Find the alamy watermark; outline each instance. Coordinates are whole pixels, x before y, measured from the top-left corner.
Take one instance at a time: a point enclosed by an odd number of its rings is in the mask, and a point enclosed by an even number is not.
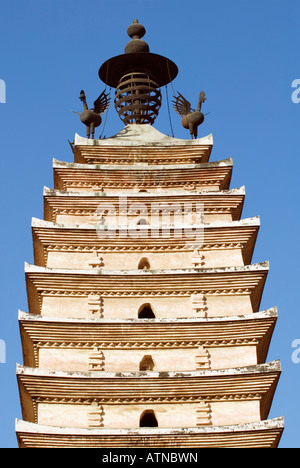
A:
[[[115,453],[112,451],[106,451],[102,454],[101,461],[103,463],[107,463],[111,464],[115,463],[120,464],[125,464],[131,466],[144,464],[151,463],[149,464],[158,463],[174,463],[178,464],[187,463],[198,463],[198,453],[191,450],[187,451],[182,451],[178,452],[174,451],[166,451],[166,452],[157,450],[153,451],[148,451],[146,450],[141,452],[135,453],[124,453],[124,451],[121,453]]]
[[[293,103],[298,104],[300,101],[300,79],[294,79],[291,85],[292,88],[296,88],[295,89],[292,93],[291,98]]]
[[[0,339],[0,364],[6,363],[6,345],[4,340]]]
[[[196,250],[202,246],[204,241],[204,204],[196,201],[184,202],[185,203],[176,202],[154,202],[147,204],[142,201],[129,203],[126,196],[120,196],[117,203],[113,203],[109,201],[105,201],[99,205],[94,216],[93,222],[96,226],[97,234],[99,238],[105,238],[109,237],[114,238],[125,238],[129,237],[136,239],[143,237],[155,239],[160,238],[164,238],[183,239],[186,245],[190,248]]]
[[[0,79],[0,103],[6,103],[6,84],[4,80],[2,79]]]
[[[296,349],[292,352],[291,358],[293,363],[295,364],[299,364],[300,362],[300,339],[296,339],[294,340],[293,341],[291,347]]]

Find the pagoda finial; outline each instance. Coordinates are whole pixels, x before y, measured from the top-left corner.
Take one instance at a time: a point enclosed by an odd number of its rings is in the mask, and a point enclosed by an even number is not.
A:
[[[125,48],[125,53],[137,53],[146,52],[144,53],[150,52],[150,50],[148,44],[144,41],[141,38],[145,35],[146,31],[143,25],[140,24],[137,19],[134,19],[132,24],[128,27],[127,32],[128,36],[131,37],[131,41],[129,41]]]
[[[134,19],[132,24],[127,28],[127,33],[131,39],[125,47],[125,53],[107,60],[99,69],[99,77],[106,84],[116,89],[114,103],[120,118],[126,124],[153,124],[161,106],[161,96],[160,87],[169,83],[177,76],[178,70],[176,65],[169,59],[159,55],[151,53],[148,45],[145,41],[141,39],[146,33],[144,26],[139,23],[137,19]]]

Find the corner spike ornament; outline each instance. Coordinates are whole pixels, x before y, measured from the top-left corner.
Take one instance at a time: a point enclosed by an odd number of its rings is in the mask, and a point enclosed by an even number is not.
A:
[[[174,96],[175,100],[171,102],[173,102],[175,111],[179,114],[182,118],[181,122],[183,127],[190,130],[190,134],[192,139],[197,138],[198,132],[198,126],[202,124],[204,120],[204,116],[201,110],[202,104],[206,101],[205,93],[201,90],[198,103],[197,110],[191,109],[191,105],[189,101],[188,101],[178,92],[178,96]]]
[[[176,65],[169,59],[159,55],[151,53],[148,45],[145,41],[141,39],[146,33],[145,28],[135,19],[131,25],[127,28],[127,33],[131,39],[125,47],[124,54],[112,58],[103,63],[99,70],[99,77],[105,84],[116,89],[114,103],[120,118],[125,124],[153,124],[159,112],[161,105],[161,96],[160,87],[169,83],[177,76],[178,70]]]
[[[89,109],[87,103],[85,93],[82,89],[79,98],[82,101],[84,110],[80,115],[80,119],[82,123],[86,125],[86,131],[87,137],[94,139],[95,128],[101,125],[102,120],[101,115],[108,109],[109,105],[110,98],[104,90],[101,94],[94,102],[94,107],[91,109]]]

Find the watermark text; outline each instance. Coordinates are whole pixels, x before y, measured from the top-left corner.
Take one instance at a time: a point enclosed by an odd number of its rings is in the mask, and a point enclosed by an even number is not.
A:
[[[2,79],[0,79],[0,103],[6,103],[6,84],[4,80]]]
[[[204,207],[203,203],[197,202],[186,202],[182,203],[176,202],[153,202],[149,204],[138,202],[129,203],[126,196],[121,196],[116,204],[109,202],[105,202],[100,205],[93,216],[91,222],[97,226],[97,234],[99,238],[108,237],[117,237],[121,238],[130,237],[136,239],[142,237],[183,239],[188,246],[194,249],[201,247],[204,239]]]
[[[294,79],[291,86],[292,88],[296,88],[292,93],[291,98],[293,103],[298,104],[300,101],[300,79]]]
[[[0,364],[6,363],[6,345],[4,340],[0,339]]]
[[[132,453],[119,453],[109,452],[104,454],[101,459],[102,463],[110,463],[125,464],[131,466],[150,463],[150,464],[157,463],[189,463],[189,464],[198,462],[198,453],[188,451],[186,452],[152,451],[153,452],[142,451],[144,452]]]
[[[292,362],[295,364],[299,364],[300,362],[300,339],[294,339],[292,343],[291,347],[296,349],[292,352],[292,354],[291,359],[292,357]]]

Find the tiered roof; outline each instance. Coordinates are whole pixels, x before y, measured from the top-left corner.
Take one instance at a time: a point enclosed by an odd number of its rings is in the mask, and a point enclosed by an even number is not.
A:
[[[146,125],[128,125],[120,132],[112,138],[103,140],[93,140],[81,137],[76,133],[74,143],[74,163],[99,164],[137,164],[141,163],[146,164],[191,164],[204,163],[208,162],[213,146],[213,140],[212,135],[194,140],[185,140],[169,137],[161,133],[151,126]]]
[[[23,349],[28,349],[24,356],[24,362],[27,367],[34,356],[35,367],[38,367],[38,349],[45,347],[67,347],[74,346],[84,348],[91,348],[96,346],[105,349],[123,349],[134,348],[138,349],[161,348],[175,349],[179,347],[196,348],[200,346],[216,347],[256,345],[257,351],[257,357],[260,364],[265,362],[271,338],[277,319],[277,308],[267,310],[250,315],[223,317],[172,319],[87,319],[52,317],[46,317],[19,311],[19,320]]]
[[[186,429],[176,428],[172,430],[156,428],[146,428],[126,430],[102,429],[68,428],[41,425],[17,420],[16,425],[18,438],[20,447],[33,448],[39,447],[44,448],[70,448],[74,447],[89,448],[135,447],[152,448],[178,447],[190,449],[197,448],[276,448],[280,440],[284,423],[283,418],[275,418],[275,419],[244,424],[224,426],[208,426]]]
[[[90,164],[68,163],[53,159],[54,187],[59,190],[76,191],[83,190],[105,191],[110,190],[131,189],[135,190],[148,189],[174,189],[183,188],[187,190],[197,187],[205,189],[228,190],[232,173],[232,157],[225,160],[196,164],[164,165],[147,165],[139,163],[123,165],[119,164]]]
[[[24,421],[17,421],[16,428],[20,447],[49,446],[122,447],[126,446],[185,447],[277,447],[283,427],[283,419],[266,420],[281,370],[279,361],[265,363],[277,315],[277,308],[258,312],[269,267],[268,262],[250,264],[260,223],[258,218],[241,220],[245,192],[244,188],[229,190],[232,168],[232,159],[208,163],[212,147],[212,136],[188,141],[167,137],[148,125],[129,125],[114,137],[102,140],[89,140],[76,135],[73,147],[75,163],[65,163],[55,160],[53,164],[55,189],[44,189],[44,220],[33,219],[32,224],[35,264],[25,266],[29,313],[19,312],[19,318],[25,364],[17,369]],[[178,224],[170,224],[170,238],[143,236],[143,226],[138,240],[124,236],[103,236],[90,220],[103,204],[113,203],[117,208],[119,196],[126,196],[128,205],[141,201],[150,209],[152,203],[204,203],[204,213],[220,215],[229,212],[231,219],[203,223],[204,237],[202,250],[229,249],[238,245],[243,254],[244,265],[213,268],[115,269],[96,268],[88,269],[48,268],[47,261],[49,252],[100,252],[104,250],[114,253],[131,252],[186,251],[190,249],[185,240],[175,236]],[[39,424],[39,405],[110,405],[171,404],[194,405],[204,403],[233,402],[239,412],[239,402],[256,404],[257,417],[243,424],[199,427],[143,429],[85,428],[47,426]],[[255,346],[258,364],[243,367],[174,372],[146,372],[68,371],[39,368],[39,350],[63,348],[124,350],[129,349],[225,348],[231,346]],[[99,318],[72,315],[72,305],[66,308],[63,316],[55,311],[55,301],[49,308],[50,300],[57,298],[87,299],[94,295],[105,299],[160,298],[190,298],[194,295],[221,297],[223,301],[223,315],[191,316],[182,314],[176,318],[143,319],[106,316]],[[229,309],[227,300],[235,296],[248,297],[250,306],[247,313],[234,307],[235,313]],[[57,223],[59,214],[70,216],[67,223]],[[72,216],[80,215],[86,222],[72,223]]]
[[[110,227],[104,232],[99,231],[95,225],[69,225],[59,224],[33,218],[32,223],[33,240],[35,259],[35,264],[42,266],[47,266],[47,254],[51,251],[75,252],[76,254],[85,253],[89,251],[96,252],[108,251],[118,253],[131,252],[135,251],[144,252],[185,251],[192,250],[184,237],[177,234],[184,230],[184,225],[169,226],[169,233],[168,237],[162,235],[162,228],[158,229],[156,237],[148,233],[148,229],[141,226],[137,243],[135,238],[129,235],[125,235],[125,228],[116,230],[113,226],[110,236]],[[213,250],[239,247],[242,251],[245,264],[250,264],[261,220],[257,217],[226,223],[213,223],[201,225],[192,225],[190,229],[203,229],[203,241],[201,245],[201,250]]]

